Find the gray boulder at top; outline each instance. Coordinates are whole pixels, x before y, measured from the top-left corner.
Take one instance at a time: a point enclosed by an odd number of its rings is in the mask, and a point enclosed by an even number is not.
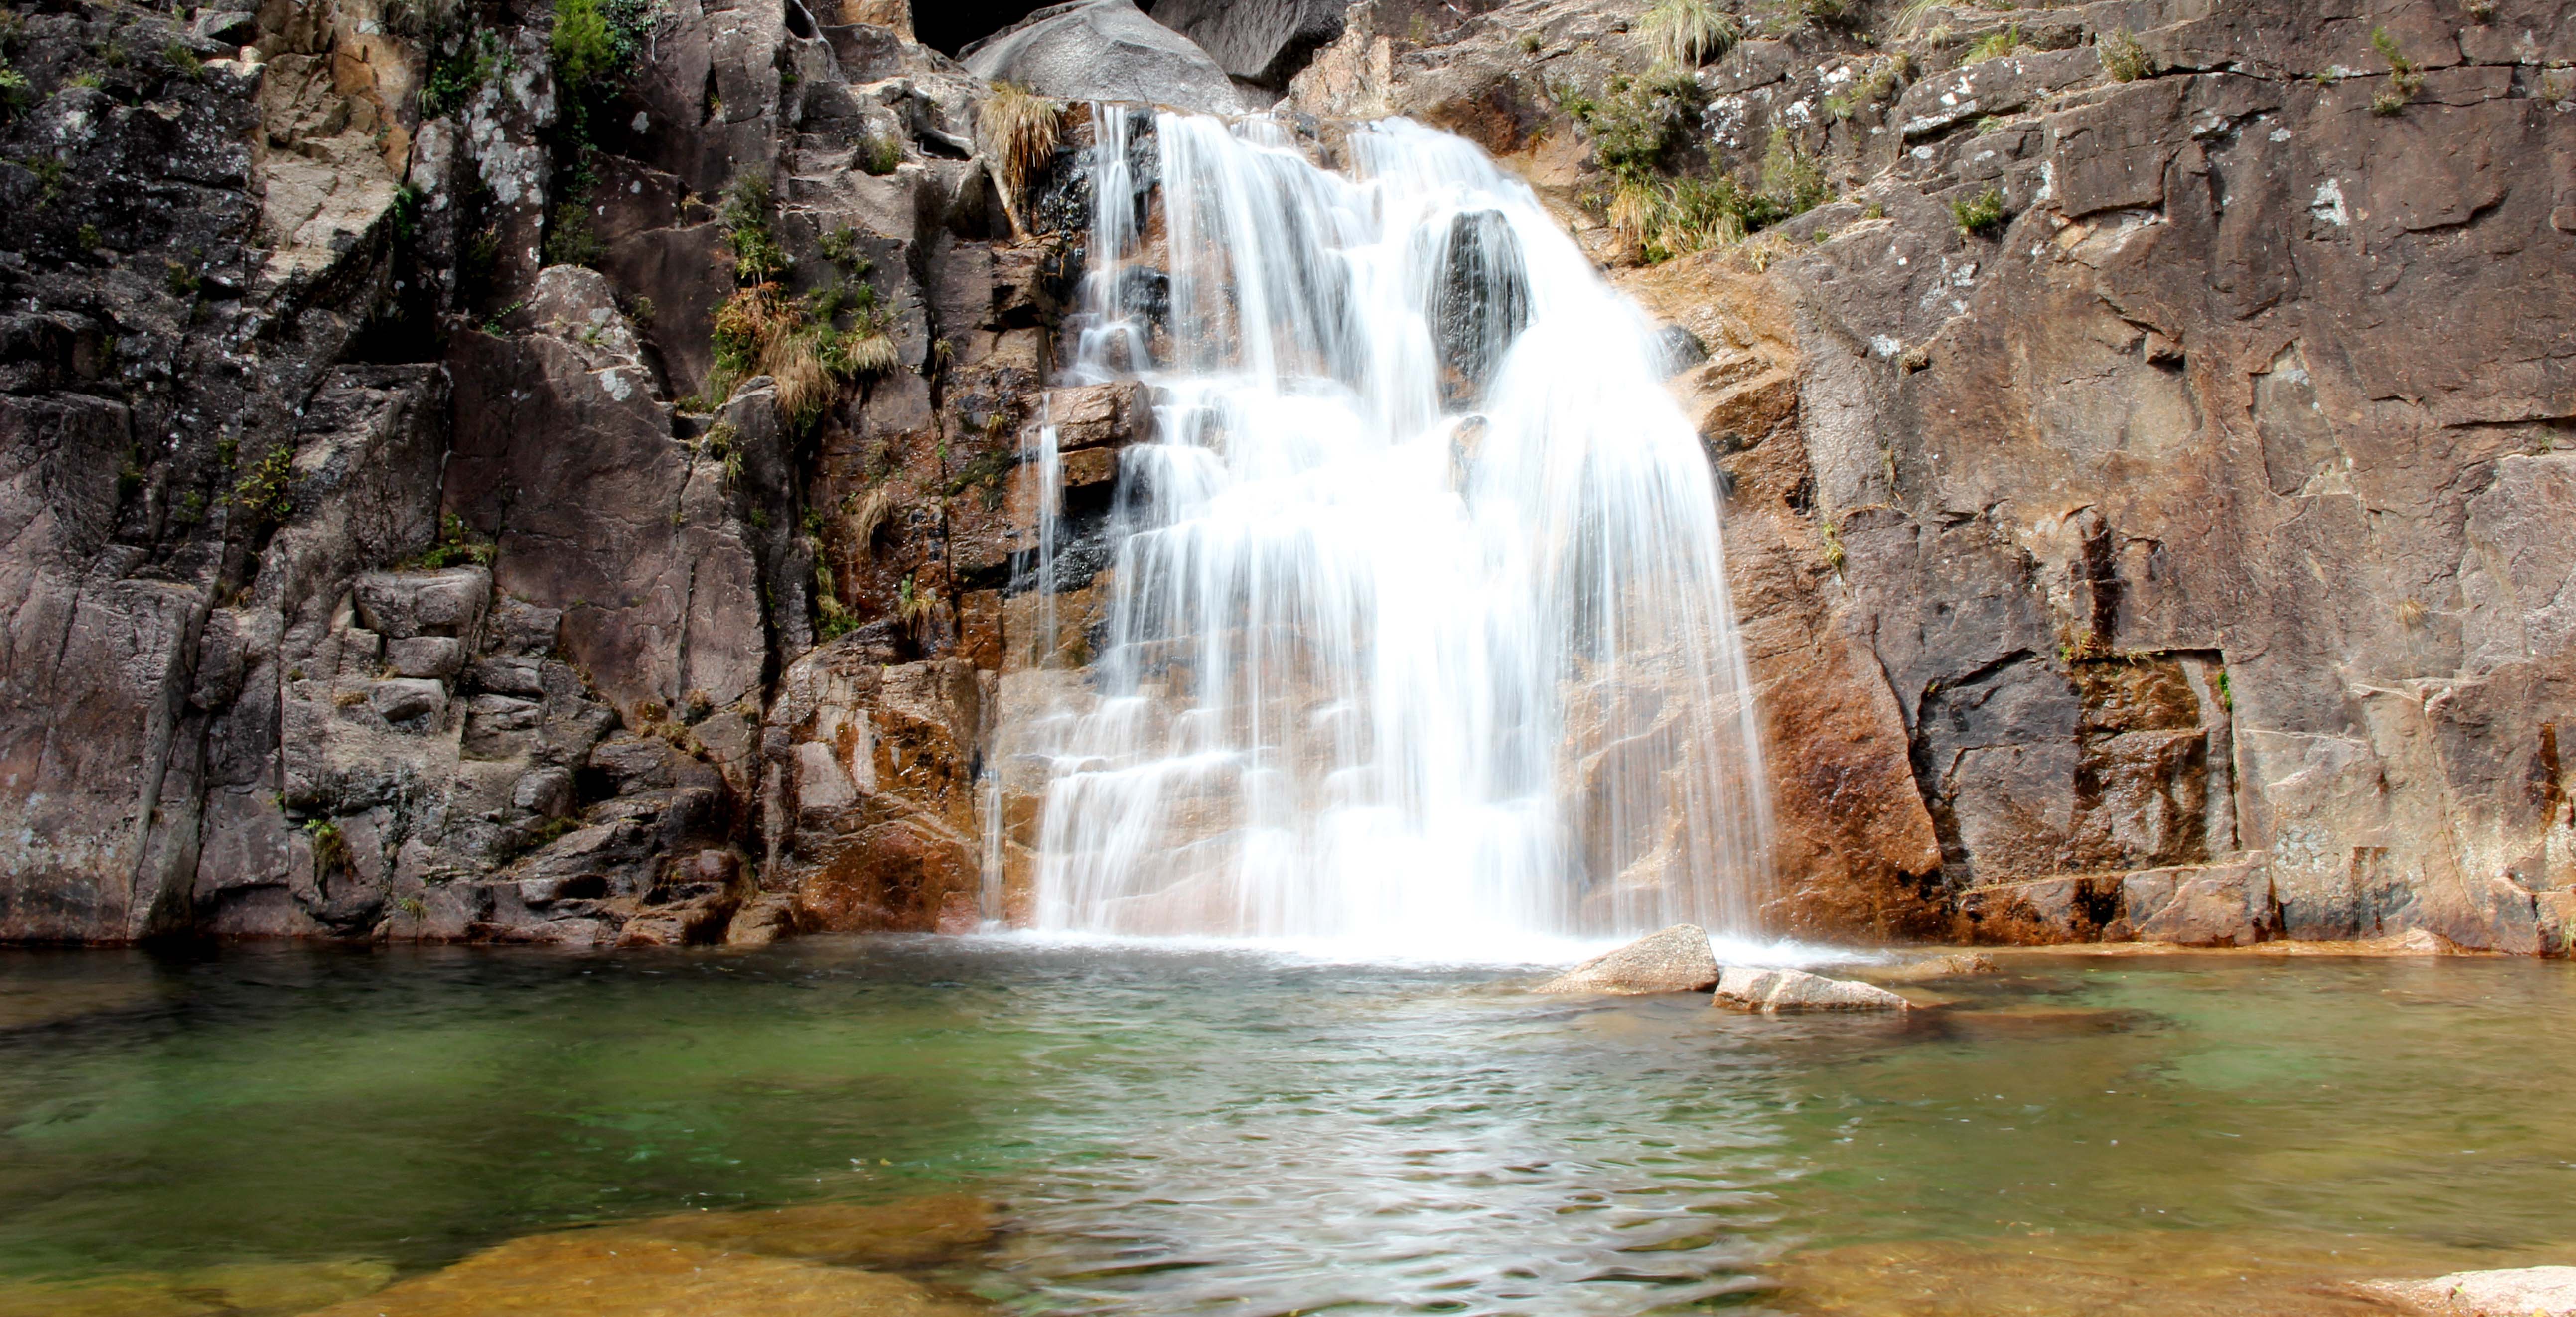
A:
[[[1582,964],[1537,988],[1542,993],[1596,993],[1626,995],[1707,990],[1718,981],[1719,972],[1706,932],[1696,925],[1675,925]]]
[[[969,72],[984,79],[1020,83],[1044,95],[1065,99],[1146,102],[1206,113],[1231,114],[1241,111],[1241,100],[1223,68],[1195,43],[1146,16],[1131,0],[1082,0],[1037,11],[1014,26],[967,47],[960,53]]]
[[[1713,995],[1713,1004],[1741,1010],[1771,1013],[1806,1010],[1907,1010],[1910,1004],[1900,995],[1866,983],[1833,979],[1794,969],[1731,967],[1724,970]]]
[[[1227,73],[1267,87],[1284,88],[1316,48],[1340,36],[1345,27],[1348,0],[1155,0],[1152,19],[1192,40],[1208,52]]]
[[[2453,1317],[2559,1317],[2576,1314],[2576,1266],[2543,1266],[2535,1267],[2454,1273],[2429,1280],[2398,1280],[2369,1282],[2353,1287],[2358,1292],[2409,1311]]]

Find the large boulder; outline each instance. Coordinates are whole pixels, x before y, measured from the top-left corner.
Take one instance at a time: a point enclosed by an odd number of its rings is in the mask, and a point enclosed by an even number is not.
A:
[[[1586,962],[1538,987],[1542,993],[1592,993],[1627,995],[1708,990],[1720,977],[1706,932],[1696,925],[1680,924],[1665,929]]]
[[[1740,1010],[1768,1013],[1811,1010],[1907,1010],[1910,1005],[1904,997],[1880,987],[1854,981],[1832,979],[1799,970],[1781,968],[1729,967],[1721,975],[1713,996],[1713,1004]]]
[[[2393,1304],[2404,1310],[2447,1317],[2561,1317],[2576,1313],[2576,1266],[2539,1266],[2534,1267],[2454,1273],[2428,1280],[2393,1280],[2368,1282],[2353,1288],[2373,1299]]]
[[[1269,88],[1283,89],[1320,46],[1342,35],[1350,0],[1156,0],[1151,13],[1154,21],[1185,36],[1207,51],[1228,74]]]
[[[1235,114],[1243,105],[1224,69],[1195,43],[1146,16],[1131,0],[1081,0],[1040,10],[1018,24],[961,51],[967,70],[980,78],[1022,84],[1043,95],[1072,100],[1145,102],[1209,114]]]

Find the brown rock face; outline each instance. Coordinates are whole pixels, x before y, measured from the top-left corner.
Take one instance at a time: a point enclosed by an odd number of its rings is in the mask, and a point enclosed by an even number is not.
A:
[[[1654,164],[1669,173],[1761,172],[1765,157],[1813,160],[1842,196],[1732,251],[1622,271],[1621,284],[1712,353],[1677,380],[1730,484],[1729,557],[1764,699],[1783,843],[1773,917],[1785,928],[2052,940],[2130,935],[2197,944],[2429,931],[2468,947],[2561,950],[2576,901],[2576,821],[2561,744],[2576,702],[2576,651],[2558,617],[2573,565],[2539,521],[2569,511],[2576,403],[2564,326],[2576,309],[2566,172],[2537,162],[2576,158],[2564,62],[2566,15],[2552,3],[2478,21],[2422,4],[2363,19],[2240,2],[2189,12],[1953,17],[1942,42],[1796,26],[1699,71],[1696,108]],[[1296,85],[1304,109],[1423,113],[1516,157],[1597,253],[1633,266],[1639,249],[1593,210],[1609,184],[1562,90],[1612,98],[1611,74],[1647,71],[1624,6],[1522,0],[1488,14],[1397,28],[1366,4]],[[2393,77],[2373,38],[2403,50],[2414,74]],[[1997,220],[1970,227],[1959,210],[1990,195]],[[1972,43],[2000,33],[2007,55],[1967,62]]]
[[[971,664],[952,658],[889,667],[854,638],[812,651],[785,674],[767,726],[768,885],[791,891],[801,925],[834,931],[935,930],[958,900],[972,910],[981,902],[982,862],[973,773],[982,731],[981,684]]]

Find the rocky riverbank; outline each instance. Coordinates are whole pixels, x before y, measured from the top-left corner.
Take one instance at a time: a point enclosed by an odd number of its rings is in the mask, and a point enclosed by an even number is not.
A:
[[[1120,0],[1037,21],[1152,28],[1157,62],[1033,61],[1005,35],[957,60],[920,44],[896,0],[717,6],[285,0],[251,14],[72,2],[13,12],[0,40],[0,358],[0,939],[105,942],[184,935],[524,941],[576,946],[763,940],[804,930],[961,928],[1027,913],[1034,798],[989,738],[1085,655],[1116,458],[1150,415],[1132,395],[1048,393],[1054,333],[1083,253],[1083,114],[995,115],[987,71],[1036,81],[1038,93],[1281,106],[1321,151],[1349,118],[1404,112],[1474,139],[1529,179],[1627,291],[1679,329],[1676,382],[1722,475],[1736,604],[1751,643],[1779,828],[1767,922],[1803,936],[2210,945],[2428,935],[2457,948],[2563,953],[2576,907],[2576,776],[2558,747],[2576,712],[2567,522],[2575,515],[2576,21],[2563,3],[2407,4],[2366,19],[2251,2],[2026,9],[1750,4],[1726,11],[1736,37],[1658,56],[1643,0],[1131,8]],[[1085,427],[1058,468],[1069,571],[1051,609],[1012,580],[1044,502],[1019,435],[1041,413]]]

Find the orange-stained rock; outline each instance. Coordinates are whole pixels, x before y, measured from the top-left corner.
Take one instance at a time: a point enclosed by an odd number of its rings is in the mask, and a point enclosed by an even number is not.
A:
[[[985,1309],[934,1295],[917,1284],[892,1276],[670,1240],[619,1228],[520,1238],[473,1255],[448,1268],[318,1310],[311,1317],[829,1317],[968,1317]]]
[[[1849,597],[1833,567],[1830,544],[1797,503],[1814,485],[1799,430],[1798,354],[1781,288],[1724,259],[1703,255],[1619,274],[1618,285],[1660,318],[1689,330],[1712,354],[1671,381],[1731,489],[1723,510],[1730,585],[1753,679],[1774,814],[1773,887],[1764,900],[1765,922],[1778,931],[1804,935],[1896,937],[1929,933],[1944,921],[1939,899],[1923,881],[1941,868],[1937,838],[1914,779],[1903,712],[1867,644],[1847,631]]]
[[[771,847],[762,882],[770,890],[792,892],[796,927],[826,930],[933,930],[957,897],[972,905],[981,890],[980,826],[973,772],[982,737],[981,686],[973,666],[959,657],[887,666],[856,636],[810,652],[785,674],[767,723],[764,801]]]

